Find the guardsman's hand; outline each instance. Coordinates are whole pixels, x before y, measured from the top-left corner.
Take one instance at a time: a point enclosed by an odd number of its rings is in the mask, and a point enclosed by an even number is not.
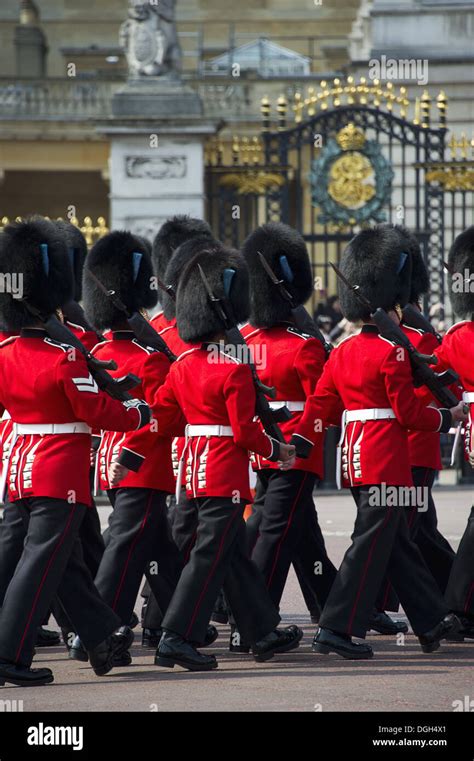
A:
[[[460,401],[456,406],[450,409],[453,421],[454,424],[461,422],[467,422],[469,418],[468,415],[468,411],[464,402]]]
[[[117,462],[112,462],[109,468],[108,472],[109,480],[111,488],[114,488],[118,486],[119,482],[123,480],[128,474],[130,472],[129,469],[122,465]]]
[[[280,466],[279,466],[281,470],[287,470],[291,469],[294,465],[296,456],[295,447],[291,445],[280,443],[280,449],[279,458]]]

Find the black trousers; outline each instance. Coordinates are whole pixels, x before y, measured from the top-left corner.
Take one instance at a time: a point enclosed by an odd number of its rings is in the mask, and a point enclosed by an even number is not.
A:
[[[432,489],[436,473],[434,469],[418,466],[412,468],[413,483],[416,488],[424,490],[421,505],[408,508],[407,520],[411,537],[418,547],[425,562],[443,595],[445,592],[455,557],[455,553],[450,544],[439,531],[436,509],[432,494]],[[376,605],[379,610],[397,611],[399,606],[398,598],[389,580],[386,579],[381,588]],[[420,506],[427,509],[419,510]]]
[[[163,628],[177,633],[189,641],[200,643],[204,641],[206,631],[217,595],[222,587],[243,641],[252,644],[271,632],[279,623],[280,617],[267,592],[262,578],[254,563],[248,558],[245,524],[243,517],[244,503],[235,503],[230,497],[181,500],[176,509],[173,526],[173,534],[186,564],[162,624]]]
[[[262,573],[271,597],[278,608],[292,562],[299,577],[305,578],[303,594],[312,611],[324,605],[337,572],[328,556],[314,506],[313,493],[316,477],[312,474],[301,470],[283,471],[267,469],[258,472],[254,514],[247,520],[247,529],[252,558]],[[319,561],[321,568],[314,566]]]
[[[20,500],[8,506],[17,511],[23,521],[26,537],[23,551],[5,595],[0,616],[0,659],[27,666],[31,664],[37,629],[49,608],[53,599],[57,595],[87,649],[92,649],[119,627],[121,622],[99,595],[84,561],[79,535],[80,526],[87,508],[84,504],[70,504],[63,500],[39,497]]]
[[[381,580],[387,574],[416,634],[422,634],[430,629],[446,615],[447,607],[436,584],[425,563],[418,548],[410,538],[405,508],[373,505],[370,491],[373,487],[367,485],[351,489],[357,508],[357,513],[351,545],[346,552],[320,619],[320,625],[338,632],[364,638],[380,586]]]
[[[103,598],[117,614],[124,625],[129,623],[135,604],[144,572],[151,588],[162,591],[162,587],[158,581],[158,573],[166,579],[170,589],[168,599],[164,601],[167,607],[182,570],[182,563],[180,553],[173,540],[167,516],[166,493],[158,490],[142,488],[119,488],[107,492],[113,508],[109,523],[108,538],[104,554],[95,579],[96,586]]]
[[[450,610],[454,611],[462,615],[467,616],[474,617],[474,507],[472,507],[469,516],[466,529],[461,540],[451,571],[446,590],[445,597]]]

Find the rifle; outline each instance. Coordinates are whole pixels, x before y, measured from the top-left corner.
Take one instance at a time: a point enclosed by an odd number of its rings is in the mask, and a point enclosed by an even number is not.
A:
[[[115,308],[123,313],[132,331],[138,340],[147,345],[165,354],[170,362],[174,362],[177,358],[160,335],[144,317],[140,312],[136,311],[130,314],[125,305],[119,298],[114,290],[109,290],[105,286],[90,269],[85,268],[85,272],[91,277],[99,288],[111,302]]]
[[[436,331],[431,323],[421,311],[411,304],[407,304],[402,311],[403,317],[403,321],[407,326],[430,333],[435,336],[439,344],[441,344],[442,338],[440,334]]]
[[[289,303],[293,319],[298,330],[319,340],[328,356],[334,347],[324,337],[322,333],[304,306],[295,303],[293,297],[287,287],[287,284],[292,282],[294,276],[286,256],[280,256],[280,262],[281,268],[284,274],[284,279],[279,279],[262,253],[258,252],[259,259],[263,267],[282,298]]]
[[[217,298],[213,293],[209,282],[200,264],[198,264],[199,272],[211,305],[223,326],[230,344],[244,346],[247,350],[247,363],[251,369],[252,377],[256,393],[256,414],[259,418],[267,435],[281,443],[286,443],[278,423],[291,419],[291,414],[285,405],[274,412],[270,407],[267,397],[274,398],[276,394],[275,388],[265,386],[259,378],[254,364],[250,356],[249,348],[237,325],[229,299],[230,289],[235,271],[231,269],[224,269],[224,298]]]
[[[415,386],[425,385],[442,406],[448,408],[456,406],[459,401],[453,392],[447,386],[457,380],[458,376],[450,370],[437,375],[428,364],[437,364],[437,358],[432,355],[425,355],[418,352],[401,329],[390,317],[384,309],[378,308],[374,310],[372,305],[360,292],[360,287],[350,283],[336,265],[330,263],[339,279],[353,292],[361,304],[368,309],[374,323],[383,337],[399,346],[403,347],[407,352],[410,360]]]
[[[112,397],[120,401],[129,401],[134,398],[127,392],[139,384],[140,380],[137,376],[130,374],[118,379],[112,377],[108,371],[118,369],[114,360],[102,361],[90,354],[80,340],[53,314],[46,318],[24,298],[23,302],[30,313],[43,324],[50,338],[60,343],[70,345],[84,356],[90,373],[100,389],[105,391]]]

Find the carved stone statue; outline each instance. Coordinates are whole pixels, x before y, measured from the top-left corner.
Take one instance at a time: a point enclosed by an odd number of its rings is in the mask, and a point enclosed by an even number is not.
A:
[[[181,50],[177,36],[175,20],[175,0],[130,0],[127,20],[122,25],[120,31],[120,42],[126,52],[129,70],[129,77],[133,79],[154,76],[162,76],[172,79],[179,78],[181,66]]]

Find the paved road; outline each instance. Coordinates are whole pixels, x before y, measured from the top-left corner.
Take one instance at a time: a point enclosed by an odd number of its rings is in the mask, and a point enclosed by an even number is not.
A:
[[[368,637],[377,654],[372,661],[360,663],[345,661],[334,656],[312,655],[310,648],[314,627],[310,624],[296,580],[292,574],[286,589],[282,607],[284,620],[302,625],[306,633],[302,645],[294,654],[274,659],[266,664],[257,664],[248,656],[233,656],[226,650],[228,627],[220,627],[220,636],[213,649],[219,660],[220,668],[211,674],[191,674],[178,669],[170,670],[153,667],[153,651],[144,651],[138,644],[132,648],[133,662],[131,667],[115,670],[106,677],[96,678],[88,667],[67,660],[62,648],[41,649],[34,664],[53,667],[56,683],[43,688],[27,689],[5,687],[0,698],[23,700],[23,710],[114,711],[224,710],[229,711],[333,711],[453,711],[453,701],[474,698],[474,643],[446,644],[435,654],[423,656],[414,636],[409,634],[402,642],[375,634]],[[332,495],[318,498],[318,512],[331,557],[338,563],[349,541],[355,511],[350,496]],[[436,491],[440,527],[452,544],[457,546],[466,522],[471,496],[469,491],[445,489]],[[105,523],[107,511],[103,508],[101,516]]]

